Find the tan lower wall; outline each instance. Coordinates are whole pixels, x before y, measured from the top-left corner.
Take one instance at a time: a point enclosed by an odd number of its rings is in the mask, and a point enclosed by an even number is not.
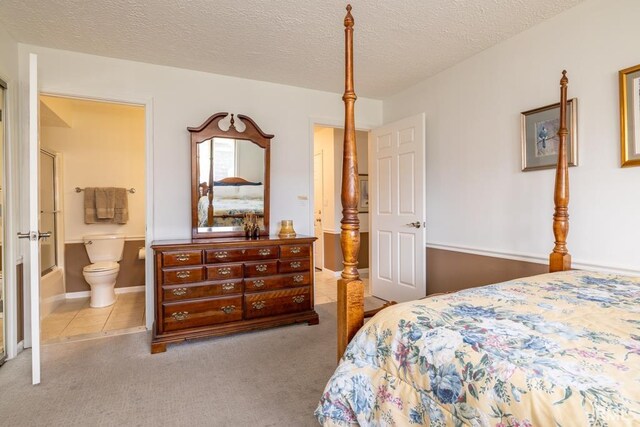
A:
[[[138,259],[138,249],[146,244],[143,239],[135,241],[125,241],[123,259],[119,262],[120,268],[116,283],[116,288],[138,286],[144,285],[145,281],[145,261]],[[90,262],[83,243],[69,243],[65,245],[65,266],[66,288],[67,293],[73,292],[88,291],[91,289],[84,279],[82,271]]]
[[[323,233],[324,237],[324,268],[333,271],[342,271],[343,267],[343,260],[340,242],[340,234],[328,233]],[[369,232],[362,232],[360,235],[361,244],[359,254],[359,261],[358,268],[361,269],[369,268]]]
[[[427,248],[427,294],[458,291],[463,289],[507,281],[512,279],[540,274],[548,272],[548,265],[500,258],[484,256],[446,250]]]

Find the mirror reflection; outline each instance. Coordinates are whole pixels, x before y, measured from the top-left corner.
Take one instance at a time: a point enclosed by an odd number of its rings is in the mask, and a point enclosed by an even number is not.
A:
[[[265,165],[264,149],[251,141],[247,140],[214,137],[199,143],[197,148],[199,193],[198,204],[198,228],[207,231],[213,228],[217,230],[241,230],[245,214],[256,214],[260,227],[264,229]]]

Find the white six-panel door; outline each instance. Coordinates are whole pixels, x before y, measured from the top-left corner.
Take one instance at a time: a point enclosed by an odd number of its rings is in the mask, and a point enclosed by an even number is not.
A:
[[[369,145],[371,248],[370,277],[371,291],[374,296],[387,300],[400,302],[421,298],[426,295],[425,199],[425,114],[420,114],[384,126],[371,131]]]

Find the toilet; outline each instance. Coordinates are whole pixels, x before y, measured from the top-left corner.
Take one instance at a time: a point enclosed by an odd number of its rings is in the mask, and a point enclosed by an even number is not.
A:
[[[122,258],[124,246],[124,235],[118,234],[103,234],[101,235],[91,235],[83,236],[83,242],[91,263],[83,268],[83,276],[91,288],[90,306],[96,308],[110,306],[116,301],[115,288],[116,280],[120,267],[118,263]]]

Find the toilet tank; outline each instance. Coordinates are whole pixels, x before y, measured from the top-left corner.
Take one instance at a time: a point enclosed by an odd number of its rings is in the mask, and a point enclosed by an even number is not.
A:
[[[122,259],[125,237],[121,234],[102,234],[98,235],[91,235],[83,236],[84,245],[91,263],[95,263],[101,261],[113,261],[117,262]]]

